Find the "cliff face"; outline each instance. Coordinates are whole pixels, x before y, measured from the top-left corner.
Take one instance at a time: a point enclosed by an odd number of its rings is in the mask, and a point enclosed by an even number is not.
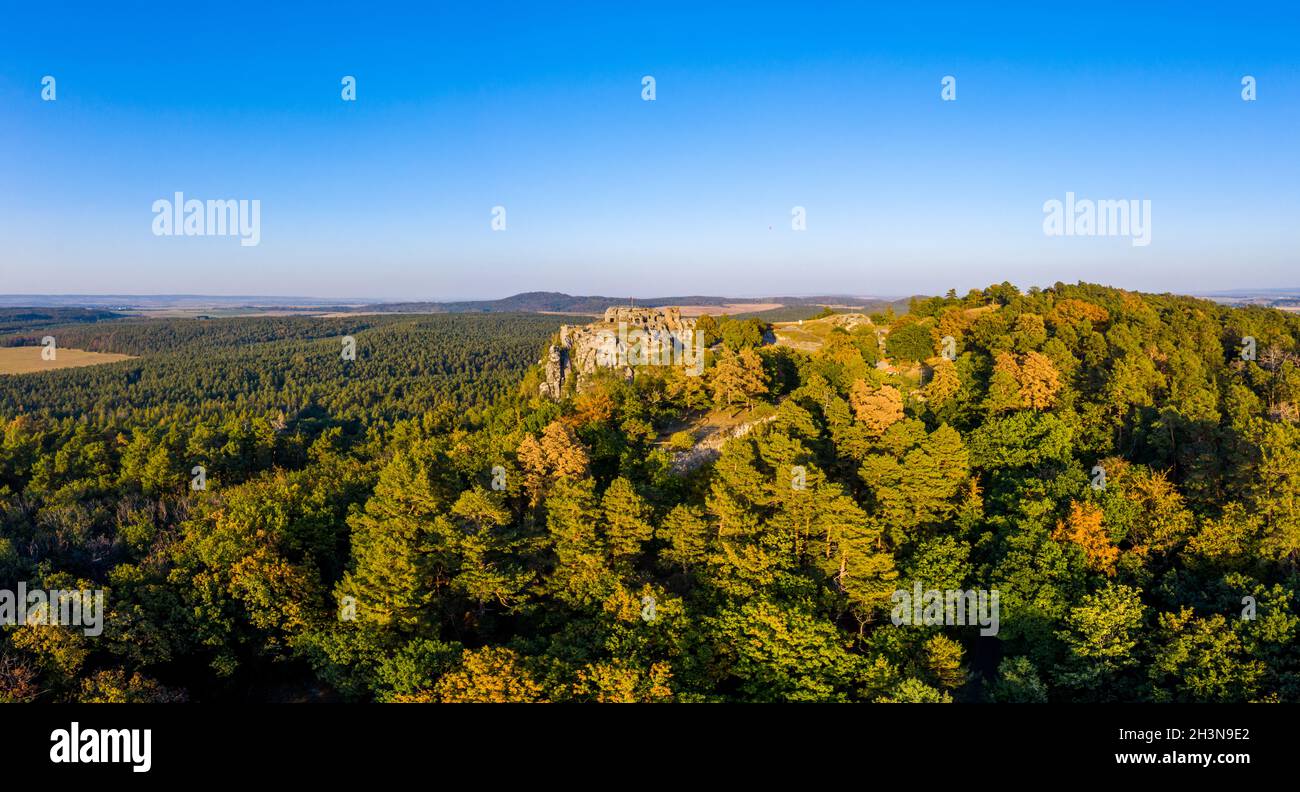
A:
[[[682,366],[691,374],[697,375],[702,371],[704,342],[695,331],[696,319],[682,317],[678,307],[657,308],[611,307],[606,310],[602,320],[586,325],[562,325],[556,343],[550,346],[543,362],[545,380],[540,387],[541,394],[559,400],[570,387],[579,392],[583,389],[585,377],[600,368],[614,369],[630,380],[637,366],[662,365]]]

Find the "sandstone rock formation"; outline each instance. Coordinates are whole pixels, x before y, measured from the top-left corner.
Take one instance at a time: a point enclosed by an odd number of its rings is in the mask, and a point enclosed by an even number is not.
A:
[[[621,306],[606,309],[603,320],[586,325],[561,325],[556,343],[550,346],[543,361],[544,381],[540,387],[541,394],[558,400],[568,393],[583,390],[585,377],[600,368],[613,369],[630,380],[637,366],[673,365],[685,367],[688,374],[698,375],[702,371],[705,342],[695,331],[696,319],[682,317],[678,307],[648,308]]]

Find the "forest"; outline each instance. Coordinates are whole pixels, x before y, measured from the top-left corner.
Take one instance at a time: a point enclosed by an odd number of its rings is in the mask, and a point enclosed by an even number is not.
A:
[[[1280,311],[1075,283],[1023,291],[1007,283],[913,301],[906,312],[874,314],[865,329],[834,328],[814,351],[777,344],[761,319],[701,318],[710,347],[702,377],[664,366],[641,367],[630,380],[609,371],[561,402],[539,397],[540,360],[563,317],[516,312],[160,320],[6,315],[1,345],[33,345],[52,334],[62,347],[139,356],[125,362],[0,378],[0,589],[103,590],[103,633],[38,622],[0,627],[0,702],[294,701],[369,702],[1300,702],[1300,576],[1300,317]],[[925,589],[998,592],[1000,625],[994,635],[974,624],[896,624],[895,592]],[[744,426],[710,455],[693,455],[695,428],[719,422]]]

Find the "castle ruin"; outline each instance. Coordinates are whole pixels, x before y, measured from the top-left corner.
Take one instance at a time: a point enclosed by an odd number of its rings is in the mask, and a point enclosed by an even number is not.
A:
[[[588,375],[602,368],[616,371],[630,380],[637,366],[654,365],[672,365],[685,367],[688,374],[698,374],[703,366],[704,339],[697,337],[695,318],[683,318],[679,307],[649,308],[618,306],[607,308],[601,321],[585,325],[561,325],[556,343],[550,346],[542,363],[544,380],[540,387],[541,394],[553,399],[561,399],[569,389],[580,393]]]

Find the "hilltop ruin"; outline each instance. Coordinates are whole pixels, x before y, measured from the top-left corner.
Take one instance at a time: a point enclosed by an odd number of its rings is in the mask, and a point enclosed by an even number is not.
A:
[[[556,400],[571,392],[580,392],[588,375],[600,368],[615,370],[631,380],[636,366],[657,365],[685,366],[688,374],[698,375],[702,371],[705,342],[696,332],[696,319],[682,317],[679,307],[647,308],[619,306],[607,308],[601,321],[585,325],[561,325],[556,343],[550,345],[542,363],[544,380],[540,387],[541,394]]]

